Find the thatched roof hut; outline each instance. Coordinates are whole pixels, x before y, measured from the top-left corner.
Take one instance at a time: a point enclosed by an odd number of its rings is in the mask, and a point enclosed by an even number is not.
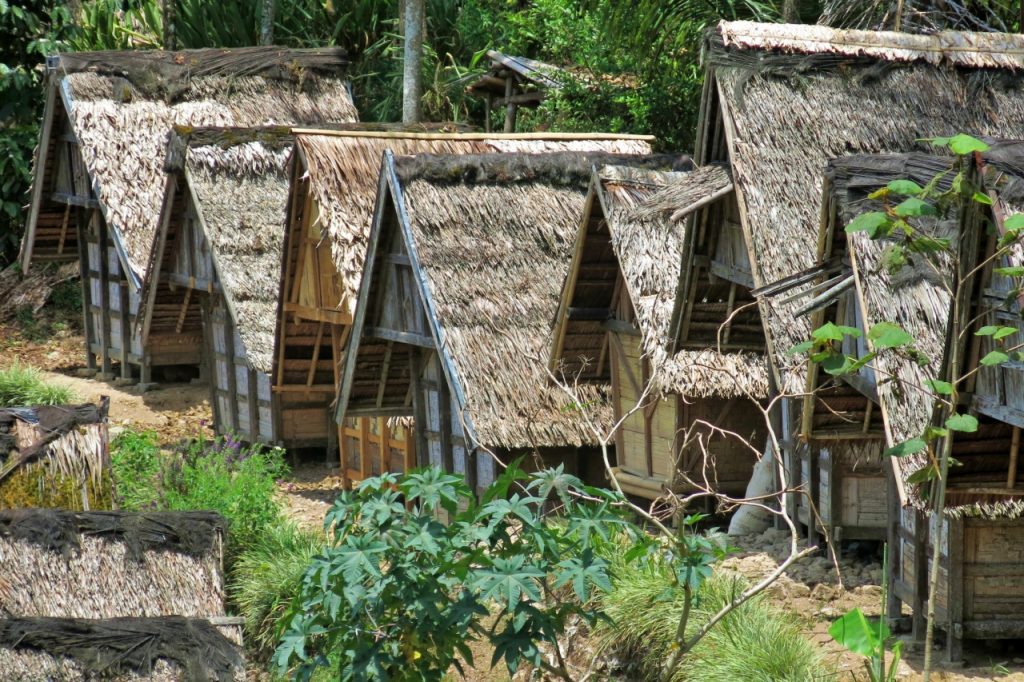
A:
[[[341,71],[346,64],[344,53],[335,49],[299,50],[276,48],[243,48],[235,50],[196,50],[177,52],[124,52],[74,53],[50,59],[44,120],[36,160],[28,224],[21,255],[22,269],[27,271],[34,260],[78,260],[82,271],[88,367],[111,379],[111,362],[120,360],[122,380],[131,380],[134,366],[145,384],[152,366],[191,365],[199,354],[200,336],[171,328],[170,333],[149,333],[143,344],[138,312],[168,184],[163,167],[172,126],[220,125],[317,124],[327,121],[355,121],[357,116]],[[185,291],[160,302],[169,308],[188,303]],[[199,319],[185,307],[181,326]]]
[[[109,465],[107,416],[109,401],[105,396],[99,404],[5,408],[0,409],[0,508],[43,506],[74,508],[108,508],[111,503],[111,485]]]
[[[840,299],[833,308],[829,296],[819,294],[811,308],[819,307],[818,320],[836,318],[834,308],[855,307],[857,312],[837,322],[852,320],[864,331],[881,322],[895,323],[914,337],[914,354],[884,351],[852,382],[881,407],[887,443],[891,446],[922,435],[941,411],[927,381],[947,376],[954,346],[961,360],[955,375],[966,377],[957,386],[979,423],[973,432],[951,432],[953,465],[949,473],[941,535],[925,516],[931,505],[913,474],[932,463],[926,451],[887,459],[893,470],[888,522],[894,600],[889,613],[897,614],[900,600],[913,606],[915,633],[923,633],[925,596],[918,587],[927,571],[928,545],[940,544],[945,564],[937,595],[939,625],[946,629],[950,659],[959,661],[962,639],[1017,638],[1022,631],[1010,617],[1014,612],[1001,595],[1019,592],[1024,582],[1024,571],[1006,561],[1024,541],[1024,488],[1017,487],[1017,468],[1024,401],[1017,365],[982,366],[978,360],[990,351],[1019,343],[1019,333],[1002,342],[969,333],[986,324],[1020,328],[1018,281],[993,273],[993,265],[1023,265],[1022,248],[1016,245],[1003,261],[978,270],[964,295],[969,304],[958,310],[967,332],[953,339],[952,322],[955,272],[970,273],[995,251],[996,236],[1005,232],[1005,220],[1024,206],[1024,144],[993,143],[990,152],[971,158],[963,179],[987,195],[992,204],[973,202],[961,211],[952,205],[935,216],[911,221],[923,236],[948,241],[950,252],[940,251],[927,259],[913,254],[904,265],[894,266],[891,254],[896,238],[871,239],[863,232],[844,233],[844,229],[859,213],[882,208],[869,194],[895,179],[910,179],[923,187],[934,180],[939,191],[949,189],[955,175],[951,156],[919,154],[852,156],[832,161],[826,174],[820,262],[832,262],[836,280],[851,279],[856,293],[846,304]],[[996,228],[990,237],[983,234],[985,223]],[[843,351],[863,355],[869,346]]]
[[[398,157],[386,154],[354,323],[348,346],[339,399],[339,415],[384,413],[414,415],[422,460],[467,473],[472,483],[485,486],[494,477],[493,460],[476,452],[540,451],[591,445],[597,440],[560,389],[551,384],[545,368],[553,319],[572,254],[573,238],[593,164],[620,161],[625,157],[565,152],[552,154],[520,154]],[[599,387],[586,387],[582,400],[603,425],[611,417]]]
[[[707,72],[698,137],[697,162],[730,161],[743,230],[751,256],[755,286],[763,287],[813,266],[821,195],[821,181],[827,160],[851,153],[906,152],[914,149],[922,138],[959,134],[1024,137],[1024,101],[1013,74],[1024,66],[1024,36],[994,34],[941,33],[933,35],[838,30],[822,26],[760,24],[747,22],[723,22],[709,34],[706,45]],[[763,307],[768,337],[782,389],[799,393],[804,387],[804,371],[787,350],[809,337],[810,327],[806,318],[794,320],[794,304],[764,302]]]
[[[49,58],[47,66],[47,98],[42,135],[36,161],[29,218],[21,259],[26,272],[35,258],[52,255],[36,249],[36,240],[45,237],[39,229],[40,215],[64,211],[64,205],[94,199],[113,233],[114,244],[134,285],[139,286],[148,262],[164,191],[163,164],[168,135],[173,125],[225,125],[248,126],[272,123],[299,124],[356,120],[357,114],[340,71],[348,64],[344,51],[336,49],[298,50],[272,47],[255,48],[187,50],[176,52],[128,51],[69,53]],[[72,151],[81,164],[75,177],[60,177],[71,168],[62,165],[60,155]]]
[[[597,151],[649,153],[651,137],[598,134],[535,134],[513,135],[458,134],[420,128],[406,129],[298,131],[285,245],[283,280],[273,383],[283,405],[297,416],[282,421],[282,434],[327,439],[332,436],[323,417],[335,398],[339,378],[337,370],[348,334],[362,273],[377,191],[381,157],[388,149],[396,154],[478,154],[504,152]],[[410,442],[379,418],[373,425],[350,423],[337,428],[343,471],[353,480],[390,468],[385,462],[413,456]],[[380,456],[386,442],[395,444],[393,456]]]
[[[741,494],[749,479],[754,453],[722,438],[712,445],[713,458],[692,455],[687,448],[700,449],[694,440],[687,445],[689,429],[695,437],[702,421],[713,422],[717,427],[751,435],[763,421],[745,401],[757,401],[768,396],[767,364],[757,342],[741,348],[742,332],[717,334],[731,325],[734,310],[683,280],[696,275],[694,268],[684,268],[684,254],[694,249],[690,217],[708,203],[707,197],[724,197],[733,187],[728,169],[720,164],[673,172],[647,171],[630,167],[605,167],[595,172],[576,239],[573,258],[558,308],[549,369],[569,380],[611,382],[615,420],[624,420],[616,435],[619,483],[629,492],[646,497],[659,496],[664,486],[690,491],[708,481],[716,491]],[[699,298],[698,306],[712,305],[706,320],[709,333],[688,335],[686,345],[673,351],[672,318],[678,296]],[[737,302],[736,289],[725,285],[732,305]],[[645,409],[629,413],[639,403]]]

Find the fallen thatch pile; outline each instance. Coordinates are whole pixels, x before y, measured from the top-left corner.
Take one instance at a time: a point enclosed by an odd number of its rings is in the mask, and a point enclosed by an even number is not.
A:
[[[38,617],[109,618],[127,615],[153,617],[170,614],[209,618],[224,616],[224,592],[221,545],[225,521],[213,512],[92,512],[78,513],[45,509],[0,510],[0,564],[6,568],[0,579],[0,613],[7,617]]]
[[[245,679],[244,661],[239,647],[228,640],[207,621],[170,616],[161,618],[117,618],[98,620],[62,618],[16,618],[0,619],[0,666],[4,679],[38,682],[74,682],[101,679],[129,682],[144,680],[159,682],[240,682]]]
[[[0,508],[47,506],[103,508],[111,505],[107,420],[108,400],[105,396],[98,405],[18,407],[0,409]]]

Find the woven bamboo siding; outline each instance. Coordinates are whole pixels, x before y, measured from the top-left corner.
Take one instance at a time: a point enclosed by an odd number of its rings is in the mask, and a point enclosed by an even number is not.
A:
[[[206,328],[210,334],[210,363],[213,369],[211,387],[215,405],[215,425],[218,433],[233,433],[250,442],[276,442],[281,435],[275,433],[270,378],[268,374],[251,369],[247,360],[245,348],[231,318],[222,296],[212,296],[210,302]],[[303,424],[289,421],[282,426],[291,429],[291,435],[303,429]],[[313,434],[326,434],[326,422],[321,413],[320,419],[313,421],[319,424],[319,430]]]
[[[44,177],[34,180],[42,184],[38,215],[36,219],[35,240],[32,258],[40,262],[65,261],[76,260],[78,253],[78,222],[82,212],[80,208],[94,205],[96,197],[91,187],[80,150],[70,133],[66,116],[55,117],[49,134],[57,140],[55,144],[48,144],[44,152]]]

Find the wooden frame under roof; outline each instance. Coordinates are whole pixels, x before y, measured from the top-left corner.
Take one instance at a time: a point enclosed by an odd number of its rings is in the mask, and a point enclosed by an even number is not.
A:
[[[845,249],[827,248],[824,253],[842,254],[842,277],[853,277],[858,328],[865,332],[879,322],[894,322],[913,336],[916,353],[929,361],[925,365],[902,354],[882,350],[855,386],[875,399],[884,421],[885,439],[878,449],[920,436],[940,412],[926,381],[949,376],[950,351],[955,343],[963,365],[957,375],[968,377],[958,388],[979,420],[976,432],[952,432],[952,456],[959,464],[951,469],[941,531],[929,519],[929,505],[913,474],[928,463],[927,453],[915,453],[883,462],[889,471],[890,618],[900,618],[900,601],[912,607],[915,638],[923,637],[929,555],[936,542],[940,543],[943,566],[936,603],[938,623],[946,630],[948,658],[960,661],[963,639],[1019,638],[1024,632],[1024,622],[1018,619],[1020,605],[1006,595],[1018,594],[1024,582],[1024,572],[1014,560],[1024,539],[1024,488],[1017,488],[1016,467],[1023,421],[1012,418],[1024,408],[1022,395],[1001,390],[1001,376],[1019,371],[1015,364],[986,368],[978,363],[991,339],[969,334],[951,339],[953,259],[947,256],[933,268],[919,262],[894,270],[884,266],[888,240],[872,240],[863,233],[845,233],[842,228],[859,213],[879,207],[866,196],[891,180],[911,179],[923,187],[935,178],[940,190],[951,185],[953,158],[923,154],[850,156],[832,161],[828,170],[821,242],[845,243]],[[932,237],[947,239],[959,255],[960,276],[975,269],[994,249],[1005,218],[1024,207],[1024,181],[1018,176],[1022,156],[1020,143],[994,143],[991,151],[972,160],[963,180],[983,189],[992,201],[992,209],[978,203],[959,213],[951,209],[935,218],[915,221],[916,227]],[[975,277],[960,309],[960,325],[1003,324],[1019,304],[1013,300],[1016,287],[988,266]],[[823,320],[835,315],[837,292],[810,305]],[[1024,261],[1017,246],[1002,265],[1018,265]],[[985,238],[982,227],[990,222],[996,233]]]
[[[296,146],[283,255],[281,302],[277,323],[272,389],[284,405],[297,401],[322,410],[334,404],[344,352],[361,281],[383,154],[389,150],[399,153],[436,153],[455,154],[582,149],[649,150],[649,137],[604,135],[546,134],[495,135],[447,133],[418,129],[380,130],[296,131]],[[351,419],[338,427],[336,439],[344,473],[351,482],[398,466],[398,450],[411,459],[415,448],[405,422],[389,421],[387,411],[378,412],[363,438],[363,428]],[[388,457],[380,457],[382,446],[392,454]]]
[[[420,465],[433,464],[464,475],[478,492],[494,480],[497,462],[529,454],[527,465],[562,463],[585,479],[600,476],[595,437],[583,418],[568,408],[572,398],[550,382],[544,364],[559,293],[571,259],[571,241],[584,201],[591,163],[612,156],[575,153],[545,154],[494,154],[399,157],[387,154],[381,174],[376,208],[338,402],[338,416],[385,414],[414,415]],[[604,426],[611,414],[598,388],[583,387],[579,401]],[[605,147],[650,151],[644,141],[604,142]]]
[[[170,52],[122,51],[65,54],[48,59],[45,114],[35,166],[28,221],[20,258],[24,272],[35,262],[78,258],[81,267],[87,367],[112,379],[112,364],[120,362],[120,379],[150,381],[151,368],[166,365],[195,365],[199,359],[201,338],[197,333],[151,334],[144,346],[139,335],[141,295],[165,190],[163,170],[166,137],[174,124],[222,124],[249,125],[271,121],[311,124],[327,119],[354,120],[357,116],[341,71],[347,63],[344,52],[336,49],[300,50],[264,47]],[[163,300],[166,305],[182,304],[184,291]]]
[[[764,428],[760,412],[750,402],[766,397],[767,373],[757,324],[752,335],[741,309],[748,287],[727,282],[681,283],[684,249],[693,242],[691,214],[728,196],[732,186],[727,168],[711,166],[679,172],[661,172],[625,167],[606,167],[595,172],[576,240],[573,261],[562,292],[550,358],[550,370],[573,381],[611,382],[614,415],[622,424],[615,434],[618,480],[625,492],[654,500],[668,489],[682,494],[707,489],[737,497],[745,491],[758,452],[711,428],[709,424],[763,442]],[[671,353],[671,320],[678,290],[699,299],[689,313],[698,320],[679,351]],[[685,272],[699,277],[698,269],[689,267]]]

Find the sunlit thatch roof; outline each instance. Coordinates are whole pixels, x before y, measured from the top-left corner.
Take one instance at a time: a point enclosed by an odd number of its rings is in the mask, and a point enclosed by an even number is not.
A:
[[[1024,67],[1024,37],[1012,35],[943,33],[929,36],[879,32],[842,31],[821,26],[775,25],[725,21],[708,35],[706,63],[705,110],[699,133],[698,161],[730,160],[751,253],[755,286],[764,286],[811,267],[814,261],[823,174],[827,160],[853,153],[907,152],[921,145],[919,139],[961,133],[1024,138],[1024,93],[1017,87],[1015,71]],[[784,390],[799,392],[804,387],[804,369],[785,351],[810,336],[807,318],[794,318],[795,304],[766,303],[765,324]]]
[[[52,64],[51,78],[64,104],[51,114],[58,117],[66,110],[93,188],[108,224],[114,229],[114,242],[136,285],[141,285],[147,267],[163,194],[163,163],[171,126],[251,126],[269,124],[311,124],[329,121],[353,121],[358,118],[340,70],[347,64],[343,51],[333,49],[299,50],[276,48],[244,48],[231,50],[193,50],[170,53],[158,52],[132,52],[72,53],[58,57]],[[35,168],[37,183],[42,180],[44,168]],[[33,239],[33,225],[29,224],[26,239]]]

